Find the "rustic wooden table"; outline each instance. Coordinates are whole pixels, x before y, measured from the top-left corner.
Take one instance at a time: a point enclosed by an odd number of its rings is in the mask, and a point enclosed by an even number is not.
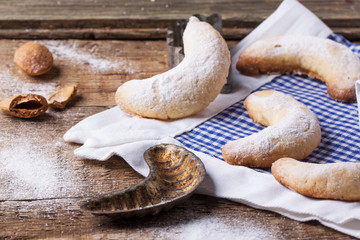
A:
[[[144,179],[131,169],[123,159],[115,157],[103,162],[76,158],[72,152],[78,145],[65,143],[61,138],[69,128],[85,118],[114,106],[114,91],[124,82],[135,78],[142,79],[167,70],[166,27],[181,19],[196,13],[207,15],[216,12],[222,14],[225,37],[231,47],[274,11],[281,1],[251,0],[214,1],[202,0],[193,2],[189,0],[140,0],[134,1],[91,0],[87,1],[61,0],[41,0],[35,1],[5,0],[0,2],[0,99],[23,93],[37,93],[47,97],[55,90],[75,83],[79,84],[79,96],[64,110],[49,110],[46,114],[35,119],[19,119],[0,112],[0,125],[2,129],[0,135],[0,239],[56,238],[105,239],[187,239],[190,232],[207,236],[215,232],[224,238],[263,239],[351,239],[350,237],[323,226],[315,221],[300,223],[271,212],[256,209],[226,200],[197,195],[168,212],[133,220],[117,221],[84,213],[79,208],[79,204],[88,198],[124,189]],[[303,4],[325,21],[333,30],[353,41],[360,41],[360,1],[342,0],[320,1],[301,0]],[[33,38],[48,46],[54,56],[54,66],[50,72],[40,77],[28,77],[13,63],[13,55],[16,48]]]

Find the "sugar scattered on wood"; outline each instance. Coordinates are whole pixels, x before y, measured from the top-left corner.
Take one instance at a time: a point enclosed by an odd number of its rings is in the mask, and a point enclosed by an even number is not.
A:
[[[159,230],[159,238],[171,239],[175,240],[179,239],[194,240],[237,239],[239,240],[266,239],[280,239],[276,236],[272,236],[271,232],[269,232],[269,227],[263,225],[255,224],[254,221],[244,221],[244,219],[241,221],[233,217],[222,217],[224,218],[207,216],[203,218],[194,219],[184,223],[169,227],[164,231],[164,229]]]
[[[34,80],[22,73],[20,69],[18,71],[19,74],[13,72],[8,69],[2,69],[0,73],[0,83],[6,85],[6,89],[2,88],[0,91],[4,98],[22,94],[32,93],[41,95],[47,97],[51,93],[55,91],[57,87],[55,81],[49,81],[45,83],[40,80]],[[18,75],[24,75],[23,78]]]
[[[70,168],[66,168],[61,162],[54,150],[47,150],[46,146],[39,147],[29,139],[28,141],[22,141],[21,144],[16,144],[15,140],[11,146],[6,146],[0,153],[0,166],[1,172],[0,179],[4,179],[7,181],[1,184],[7,184],[8,192],[0,192],[0,199],[34,199],[55,198],[64,197],[77,190],[77,178],[74,171]]]
[[[104,73],[110,71],[122,72],[126,71],[129,73],[133,73],[132,67],[130,62],[126,58],[122,58],[112,59],[107,56],[96,56],[97,45],[93,45],[90,49],[86,50],[82,47],[75,41],[61,42],[63,41],[48,41],[42,42],[52,53],[55,59],[61,59],[66,61],[74,65],[78,68],[87,69],[95,73]]]

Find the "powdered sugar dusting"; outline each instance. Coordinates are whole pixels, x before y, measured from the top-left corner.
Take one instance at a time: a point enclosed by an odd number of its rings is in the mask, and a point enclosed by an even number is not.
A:
[[[126,71],[131,73],[133,72],[131,64],[128,60],[124,58],[120,58],[113,60],[109,58],[103,57],[97,57],[95,53],[97,49],[97,45],[95,45],[87,51],[83,50],[76,42],[47,41],[43,43],[53,54],[55,59],[62,59],[67,61],[78,68],[87,69],[95,73],[101,73],[111,71],[115,71],[119,72]]]
[[[36,199],[64,197],[71,192],[75,191],[77,187],[76,182],[78,181],[75,173],[68,169],[61,166],[60,159],[57,158],[57,154],[53,151],[54,147],[38,146],[30,140],[21,142],[21,144],[17,144],[16,138],[12,140],[12,146],[6,146],[7,144],[3,143],[6,147],[0,151],[0,179],[4,179],[7,181],[2,181],[2,184],[8,184],[8,192],[0,192],[0,199]],[[58,143],[56,147],[60,147]]]
[[[247,97],[247,101],[252,103],[250,104],[252,105],[256,105],[258,109],[259,108],[264,109],[270,109],[273,111],[278,111],[282,109],[286,109],[286,111],[296,112],[298,113],[300,112],[299,108],[301,104],[300,104],[292,99],[293,98],[288,95],[284,94],[280,92],[272,91],[272,93],[270,94],[261,94],[260,92],[253,94],[252,94]],[[264,93],[270,91],[263,91]]]
[[[47,81],[45,84],[43,81],[39,80],[30,79],[30,77],[26,76],[22,73],[20,69],[18,69],[18,74],[13,72],[8,69],[4,69],[0,71],[0,83],[6,85],[6,89],[2,88],[0,91],[4,98],[22,94],[32,93],[41,95],[45,97],[56,90],[57,86],[55,81]],[[20,78],[18,75],[24,75]]]
[[[236,239],[241,240],[270,239],[280,239],[272,235],[267,226],[256,224],[251,221],[238,220],[235,218],[228,218],[208,217],[192,220],[186,223],[179,224],[168,228],[164,232],[163,228],[159,237],[162,238],[177,240],[177,239],[182,240],[182,239],[191,240],[201,240]]]

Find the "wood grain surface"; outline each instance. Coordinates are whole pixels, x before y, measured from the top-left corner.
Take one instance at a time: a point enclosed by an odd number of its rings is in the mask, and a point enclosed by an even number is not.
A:
[[[353,239],[345,235],[323,226],[315,221],[302,223],[283,217],[278,214],[253,208],[227,200],[197,195],[192,196],[189,200],[169,211],[153,216],[130,220],[114,221],[105,217],[94,216],[81,211],[79,205],[89,198],[124,189],[140,181],[144,178],[133,171],[127,163],[118,156],[102,162],[74,157],[73,151],[80,145],[63,142],[62,137],[66,131],[82,119],[115,106],[114,93],[119,85],[131,79],[142,79],[167,70],[166,28],[177,20],[198,13],[206,15],[216,12],[222,14],[224,21],[224,33],[230,48],[274,11],[281,1],[255,0],[201,0],[197,1],[185,0],[142,0],[138,1],[88,0],[77,1],[71,0],[2,0],[0,6],[0,99],[24,93],[36,93],[48,97],[52,92],[72,84],[79,84],[78,96],[63,110],[49,110],[46,114],[35,119],[19,119],[0,112],[0,216],[0,239],[188,239],[188,232],[200,232],[204,235],[215,231],[229,237],[247,239]],[[300,1],[321,18],[335,31],[354,41],[360,41],[360,1],[352,0],[311,1]],[[54,66],[47,74],[37,77],[28,77],[13,63],[13,55],[16,49],[29,39],[34,39],[47,46],[54,55]]]

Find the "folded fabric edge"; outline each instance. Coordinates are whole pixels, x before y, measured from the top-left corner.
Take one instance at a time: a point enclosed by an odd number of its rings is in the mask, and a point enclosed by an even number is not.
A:
[[[229,198],[223,198],[234,202],[241,203],[248,206],[258,209],[265,210],[277,213],[288,218],[296,221],[303,222],[313,221],[313,220],[317,221],[323,225],[330,228],[342,233],[358,238],[360,237],[360,231],[358,226],[360,225],[360,219],[350,219],[342,223],[335,223],[331,221],[328,221],[319,217],[304,213],[295,213],[282,208],[272,207],[266,207],[258,205],[243,199],[242,200]]]
[[[97,131],[99,126],[103,126],[114,121],[114,119],[118,119],[125,115],[120,109],[119,107],[112,107],[112,108],[96,113],[82,120],[75,125],[70,128],[66,132],[63,136],[64,142],[72,142],[76,143],[83,144],[89,136],[91,136],[94,131]],[[97,129],[95,130],[88,130],[90,129]]]

